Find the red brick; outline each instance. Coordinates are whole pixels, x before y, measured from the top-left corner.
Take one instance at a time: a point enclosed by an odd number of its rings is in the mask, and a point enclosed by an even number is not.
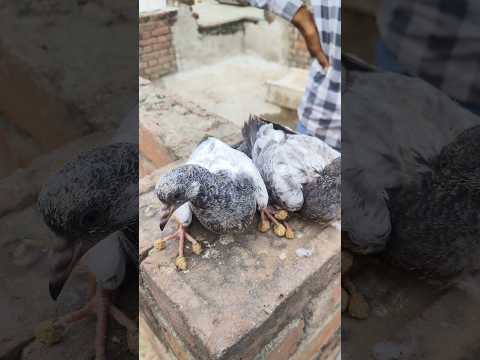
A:
[[[158,141],[154,135],[153,136],[149,130],[140,125],[139,133],[140,141],[140,152],[143,156],[149,160],[158,168],[170,163],[172,159],[167,149],[160,143]]]
[[[160,36],[165,35],[170,33],[170,28],[166,25],[156,27],[153,31],[152,29],[152,35],[155,36]]]
[[[139,24],[139,31],[142,32],[151,32],[154,28],[155,27],[154,24],[151,23],[145,24],[146,23],[142,24],[143,23]]]
[[[140,31],[139,34],[139,39],[142,40],[146,40],[152,38],[153,36],[151,32],[152,31]]]
[[[157,39],[155,37],[151,37],[153,38],[143,40],[139,40],[139,46],[146,46],[151,45],[157,42]]]
[[[279,334],[276,340],[277,343],[274,345],[272,350],[267,353],[265,359],[268,360],[289,360],[296,351],[302,339],[304,332],[304,328],[305,324],[303,319],[300,319],[293,322],[284,330]]]
[[[168,49],[171,45],[170,40],[166,40],[164,41],[158,42],[152,45],[152,49],[155,50],[159,50]]]
[[[156,59],[160,58],[162,55],[163,54],[159,51],[155,51],[150,53],[142,55],[141,57],[141,61],[145,61],[148,62],[149,60]]]
[[[140,54],[146,54],[152,52],[154,50],[154,46],[152,44],[151,46],[141,47],[140,50]]]
[[[317,331],[317,332],[309,342],[309,343],[302,347],[300,352],[294,355],[296,356],[291,359],[293,360],[311,360],[316,356],[321,353],[322,348],[330,342],[338,332],[340,328],[341,324],[341,312],[339,308],[335,314],[335,315],[331,317],[322,329]]]

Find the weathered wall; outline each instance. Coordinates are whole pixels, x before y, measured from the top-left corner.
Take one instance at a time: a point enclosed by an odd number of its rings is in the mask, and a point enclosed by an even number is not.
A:
[[[308,68],[311,62],[311,57],[307,49],[306,44],[304,40],[299,31],[292,26],[289,30],[288,36],[289,40],[288,65],[294,67],[302,68],[304,69]]]
[[[202,65],[211,64],[226,58],[251,52],[259,55],[267,60],[287,65],[289,44],[288,31],[290,25],[285,21],[276,17],[272,23],[262,20],[257,23],[249,22],[242,22],[230,23],[208,31],[199,31],[197,22],[193,16],[190,6],[177,2],[171,2],[178,10],[177,20],[172,29],[179,71],[188,70]]]
[[[139,27],[139,63],[140,75],[151,80],[156,79],[162,76],[177,71],[177,65],[176,54],[173,41],[172,27],[176,21],[177,15],[177,11],[172,9],[159,11],[154,13],[145,13],[140,16]]]

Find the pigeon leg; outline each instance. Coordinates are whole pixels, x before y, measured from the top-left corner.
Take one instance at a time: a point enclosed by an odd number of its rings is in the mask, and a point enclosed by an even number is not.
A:
[[[56,323],[64,326],[72,323],[86,318],[93,314],[93,300],[95,296],[97,286],[95,277],[89,273],[89,277],[88,302],[81,309],[72,312],[58,319]]]
[[[157,250],[161,250],[165,249],[166,245],[166,242],[178,238],[178,232],[179,230],[176,231],[176,232],[164,238],[157,240],[154,242],[154,246]]]
[[[263,233],[267,232],[270,229],[271,225],[265,214],[266,213],[262,210],[260,210],[260,214],[261,218],[260,222],[258,226],[258,230]]]
[[[185,232],[186,239],[192,243],[192,250],[196,255],[200,255],[202,251],[202,247],[200,243],[193,237],[187,232]]]
[[[113,304],[111,299],[112,291],[106,290],[98,286],[97,287],[95,295],[82,309],[71,313],[57,320],[55,324],[66,326],[82,319],[95,315],[97,319],[96,324],[95,349],[96,360],[106,360],[106,344],[109,315],[129,331],[137,331],[137,325],[132,320]]]
[[[184,255],[184,249],[185,239],[192,243],[192,250],[195,254],[200,255],[202,251],[201,244],[192,236],[186,231],[187,227],[179,222],[176,232],[162,239],[155,241],[155,246],[158,250],[162,250],[166,247],[165,243],[170,240],[177,239],[179,240],[179,245],[178,256],[176,260],[176,267],[180,270],[187,270],[187,264],[186,259]]]
[[[285,221],[283,225],[278,219],[277,221],[277,219],[273,213],[273,210],[267,208],[261,210],[261,214],[265,214],[263,215],[270,220],[275,224],[273,230],[276,235],[280,237],[284,237],[285,235],[288,239],[292,239],[294,237],[293,230]]]
[[[179,240],[179,254],[176,260],[176,267],[180,270],[186,270],[187,268],[187,264],[186,259],[184,255],[184,251],[185,233],[186,233],[185,228],[183,225],[179,224],[179,227],[177,231],[177,235]]]
[[[286,229],[285,236],[288,239],[294,239],[294,237],[295,237],[293,228],[285,221],[283,221],[283,223]]]

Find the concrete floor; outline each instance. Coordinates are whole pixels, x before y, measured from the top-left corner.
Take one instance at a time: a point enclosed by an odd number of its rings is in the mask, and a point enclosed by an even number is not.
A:
[[[267,61],[256,55],[252,54],[231,57],[211,65],[204,66],[188,71],[181,72],[159,79],[154,85],[166,89],[200,105],[209,111],[219,115],[241,126],[248,118],[250,114],[262,115],[270,120],[276,121],[292,127],[296,126],[296,113],[292,111],[286,111],[279,107],[266,101],[267,90],[266,83],[270,80],[278,80],[287,74],[288,67]]]

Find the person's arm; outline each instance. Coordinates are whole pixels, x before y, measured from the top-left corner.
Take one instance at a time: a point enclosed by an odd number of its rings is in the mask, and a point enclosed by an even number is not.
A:
[[[313,58],[317,59],[323,69],[327,69],[330,65],[327,57],[323,51],[321,44],[320,37],[313,16],[301,0],[248,0],[251,5],[263,9],[267,9],[279,16],[290,22],[298,29],[305,40],[307,48]]]
[[[300,32],[305,40],[308,50],[312,57],[316,58],[321,66],[326,69],[330,66],[329,61],[321,46],[320,37],[315,22],[313,15],[310,12],[305,6],[301,6],[293,18],[292,23]]]

